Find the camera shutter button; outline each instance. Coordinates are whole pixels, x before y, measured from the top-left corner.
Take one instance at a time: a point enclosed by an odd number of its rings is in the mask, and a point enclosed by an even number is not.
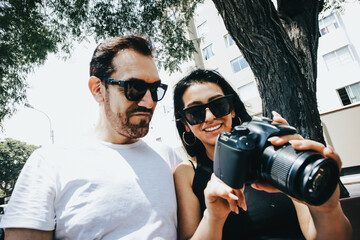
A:
[[[247,127],[239,126],[235,126],[233,130],[238,134],[243,135],[247,135],[249,133],[249,129]]]

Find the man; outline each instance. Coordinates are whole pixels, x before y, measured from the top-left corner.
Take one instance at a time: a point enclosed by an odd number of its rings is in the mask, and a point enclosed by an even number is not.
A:
[[[109,39],[100,44],[95,51],[90,64],[90,72],[89,89],[100,106],[99,119],[94,132],[95,139],[83,141],[73,146],[43,148],[34,152],[27,162],[20,175],[5,215],[0,225],[5,229],[6,240],[21,239],[168,239],[176,239],[176,202],[172,172],[180,160],[171,149],[154,143],[147,143],[139,139],[148,133],[150,121],[157,103],[162,99],[167,89],[166,85],[161,82],[152,55],[152,44],[142,37],[133,35]]]

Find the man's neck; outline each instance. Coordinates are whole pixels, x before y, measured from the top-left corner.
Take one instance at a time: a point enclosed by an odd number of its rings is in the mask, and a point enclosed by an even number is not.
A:
[[[100,116],[98,121],[94,130],[94,134],[97,139],[102,141],[111,143],[116,144],[129,144],[137,142],[140,139],[136,138],[130,138],[126,136],[122,135],[114,130],[111,126],[106,120],[107,119]]]

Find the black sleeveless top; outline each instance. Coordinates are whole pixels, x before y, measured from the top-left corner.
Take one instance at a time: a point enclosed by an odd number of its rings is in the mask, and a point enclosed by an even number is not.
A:
[[[226,221],[223,230],[223,239],[242,239],[261,240],[265,239],[270,240],[283,239],[294,240],[305,239],[301,231],[298,221],[295,208],[291,200],[285,195],[281,193],[269,193],[253,189],[250,185],[246,185],[244,191],[247,207],[247,212],[240,209],[239,214],[231,212]],[[197,158],[197,167],[195,171],[192,188],[200,203],[201,212],[203,213],[206,207],[204,197],[204,191],[213,171],[213,161],[208,158],[205,153]]]

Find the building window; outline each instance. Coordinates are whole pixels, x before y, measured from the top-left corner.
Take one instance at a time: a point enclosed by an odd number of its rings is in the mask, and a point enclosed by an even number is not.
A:
[[[345,65],[354,61],[354,60],[351,53],[350,52],[348,46],[347,46],[345,47],[344,47],[334,51],[327,54],[323,55],[324,60],[328,70],[331,70],[343,65]]]
[[[358,83],[355,83],[337,90],[338,93],[343,105],[345,106],[360,101],[360,82],[356,82]]]
[[[319,27],[321,36],[322,36],[333,31],[338,28],[339,28],[339,25],[334,14],[332,14],[324,18],[319,21]]]
[[[234,45],[234,41],[231,36],[230,34],[226,34],[224,37],[226,46],[227,47]]]
[[[236,73],[248,67],[249,66],[247,62],[243,56],[241,56],[231,61],[232,68],[234,73]]]
[[[242,101],[246,101],[251,99],[254,98],[259,97],[259,95],[258,90],[254,81],[252,82],[240,87],[237,89],[238,91],[239,96]]]
[[[198,37],[202,37],[206,35],[208,32],[208,26],[206,21],[204,22],[197,27],[197,31]]]
[[[212,44],[210,44],[210,45],[203,49],[203,51],[204,59],[207,60],[213,56],[215,55],[212,49]]]

